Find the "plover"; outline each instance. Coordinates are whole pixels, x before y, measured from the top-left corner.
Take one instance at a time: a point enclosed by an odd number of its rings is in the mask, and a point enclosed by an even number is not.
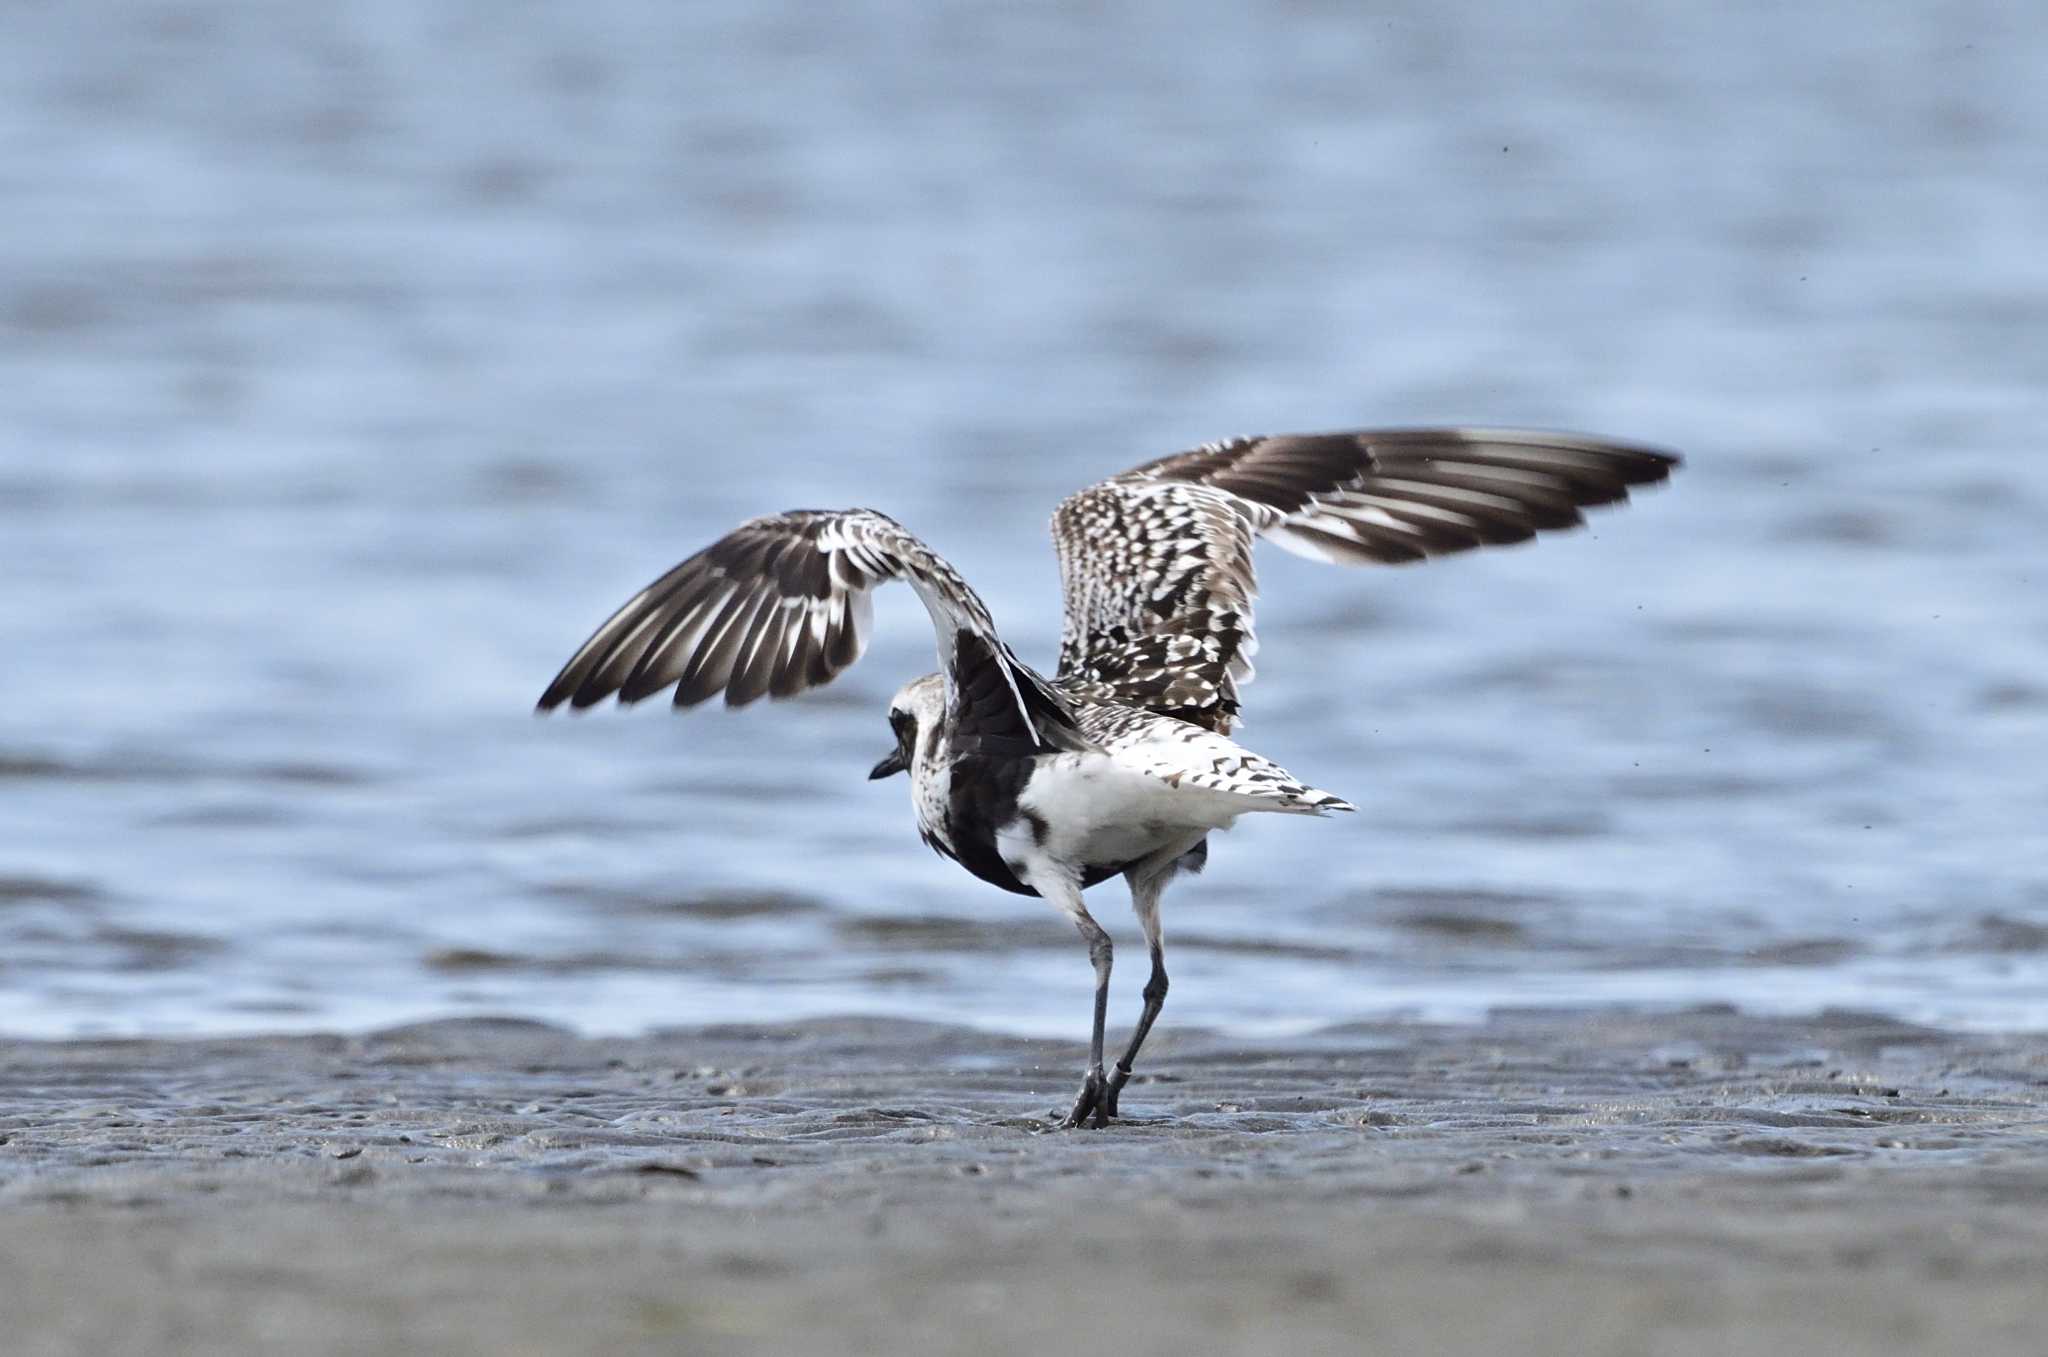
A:
[[[1076,493],[1058,506],[1051,523],[1066,602],[1057,671],[1050,679],[1020,660],[1001,638],[982,600],[947,562],[893,519],[872,509],[798,510],[753,519],[668,571],[622,606],[579,648],[543,693],[538,708],[588,707],[612,695],[629,704],[671,687],[679,709],[723,693],[728,706],[790,696],[829,682],[864,653],[874,588],[895,579],[910,583],[931,615],[941,670],[905,684],[888,706],[894,745],[868,776],[908,773],[918,827],[927,845],[1002,890],[1042,897],[1072,920],[1087,944],[1096,982],[1088,1068],[1064,1126],[1105,1125],[1168,992],[1159,905],[1169,881],[1206,864],[1207,836],[1252,812],[1317,815],[1354,808],[1232,740],[1241,686],[1252,676],[1255,539],[1328,563],[1408,562],[1578,525],[1582,508],[1625,500],[1628,487],[1666,479],[1679,458],[1649,447],[1560,433],[1446,428],[1235,438],[1149,462]],[[1106,1072],[1103,1047],[1113,944],[1082,899],[1086,887],[1124,876],[1152,963],[1138,1020],[1122,1057]]]

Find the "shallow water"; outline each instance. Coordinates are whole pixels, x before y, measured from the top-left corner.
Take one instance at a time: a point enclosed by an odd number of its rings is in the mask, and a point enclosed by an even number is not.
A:
[[[1838,1004],[1970,1027],[2047,1027],[2048,457],[2039,446],[2048,380],[2048,14],[1984,2],[1899,19],[1848,6],[1434,6],[1367,16],[1346,6],[1043,8],[600,4],[553,16],[458,2],[307,9],[197,2],[22,11],[0,53],[0,179],[12,224],[0,247],[0,1031],[19,1034],[364,1027],[431,1015],[517,1012],[596,1031],[861,1010],[1078,1036],[1090,980],[1078,942],[1043,906],[984,888],[917,844],[900,783],[867,784],[890,691],[930,665],[928,629],[910,596],[885,596],[872,655],[832,689],[777,708],[535,720],[532,699],[586,631],[643,581],[746,515],[801,504],[874,503],[924,533],[978,585],[1021,653],[1049,661],[1057,631],[1045,516],[1062,493],[1140,459],[1231,432],[1449,420],[1592,428],[1684,449],[1684,476],[1576,536],[1406,571],[1342,572],[1271,554],[1246,742],[1361,806],[1356,819],[1245,823],[1167,903],[1176,1021],[1256,1031],[1391,1014],[1462,1018],[1496,1005],[1720,1001],[1783,1011]],[[1111,885],[1097,912],[1133,937]]]

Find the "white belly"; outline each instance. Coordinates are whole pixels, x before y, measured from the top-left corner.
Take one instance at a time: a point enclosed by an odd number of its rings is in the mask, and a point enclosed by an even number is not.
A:
[[[1175,787],[1158,778],[1123,766],[1107,755],[1091,753],[1056,755],[1040,762],[1019,800],[1019,810],[1045,828],[1038,847],[1051,858],[1077,867],[1129,863],[1196,834],[1228,827],[1245,810],[1232,799],[1191,787]]]

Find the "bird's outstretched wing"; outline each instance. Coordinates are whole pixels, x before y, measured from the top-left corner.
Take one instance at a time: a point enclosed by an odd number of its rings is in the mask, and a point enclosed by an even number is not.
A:
[[[1669,452],[1601,439],[1534,431],[1450,428],[1249,437],[1220,442],[1147,463],[1075,494],[1060,505],[1052,521],[1066,601],[1058,680],[1066,690],[1160,711],[1227,733],[1238,709],[1238,686],[1252,674],[1254,579],[1252,544],[1260,535],[1301,556],[1344,564],[1408,562],[1581,524],[1581,508],[1623,501],[1630,486],[1664,480],[1680,460]]]
[[[885,514],[856,509],[841,511],[800,510],[753,519],[668,571],[628,601],[579,648],[542,695],[537,706],[545,712],[563,703],[582,709],[616,693],[621,702],[635,702],[673,685],[675,706],[692,706],[723,692],[727,706],[741,706],[765,696],[784,698],[829,682],[864,653],[870,632],[872,590],[898,578],[914,587],[932,618],[951,700],[957,707],[964,689],[986,725],[992,718],[991,707],[1013,702],[1020,734],[1037,747],[1071,747],[1083,741],[1061,697],[1002,643],[984,604],[950,564]]]

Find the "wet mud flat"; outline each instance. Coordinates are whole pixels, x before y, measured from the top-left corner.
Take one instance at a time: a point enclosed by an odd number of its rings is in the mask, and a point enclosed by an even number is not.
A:
[[[589,1040],[525,1021],[452,1021],[360,1035],[0,1045],[0,1307],[10,1353],[480,1353],[892,1351],[1727,1353],[2032,1351],[2048,1328],[2048,1035],[1955,1035],[1852,1012],[1772,1020],[1712,1009],[1675,1013],[1499,1013],[1482,1026],[1353,1025],[1271,1042],[1165,1031],[1124,1099],[1125,1120],[1102,1132],[1048,1130],[1078,1081],[1074,1047],[923,1024],[854,1018]]]

